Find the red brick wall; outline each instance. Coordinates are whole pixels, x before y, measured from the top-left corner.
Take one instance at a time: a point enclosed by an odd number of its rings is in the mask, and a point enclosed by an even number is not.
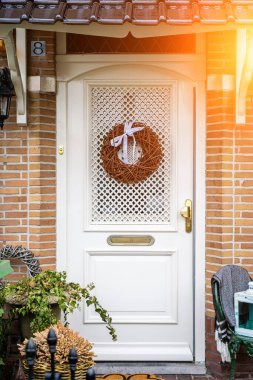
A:
[[[235,148],[234,159],[235,187],[234,191],[235,201],[235,224],[236,232],[234,244],[234,254],[235,262],[244,266],[250,273],[253,277],[253,206],[253,122],[253,104],[252,102],[253,86],[252,82],[248,92],[247,101],[247,107],[246,124],[236,126],[235,131]]]
[[[235,103],[236,99],[234,90],[226,91],[219,89],[219,91],[207,91],[207,109],[206,172],[206,312],[207,316],[206,349],[207,364],[216,377],[226,378],[230,366],[220,364],[220,356],[217,352],[214,340],[214,315],[210,284],[211,276],[225,264],[238,264],[244,266],[253,275],[253,257],[252,253],[253,243],[253,208],[252,204],[253,196],[253,128],[252,120],[253,112],[249,94],[246,125],[237,125],[235,121]],[[235,56],[236,36],[235,32],[207,34],[207,75],[232,75],[235,80]],[[239,354],[237,361],[237,376],[241,378],[249,375],[249,371],[253,373],[253,366],[249,367],[248,358]]]
[[[44,269],[55,268],[56,216],[56,105],[55,94],[28,92],[28,124],[24,127],[17,125],[16,120],[15,97],[12,103],[10,118],[6,121],[0,140],[1,168],[1,205],[1,245],[22,245],[32,250],[35,255],[39,256],[41,265]],[[28,76],[55,76],[55,33],[31,31],[27,33],[28,43]],[[45,57],[31,57],[30,50],[30,40],[41,40],[46,41],[47,53]],[[26,273],[26,269],[17,262],[13,263],[15,271],[11,278],[17,279]],[[1,55],[1,68],[7,64],[5,57]]]
[[[233,262],[233,241],[235,230],[234,231],[233,214],[233,186],[234,182],[233,163],[234,123],[230,121],[234,114],[234,110],[232,105],[234,98],[232,93],[213,92],[207,93],[207,127],[206,170],[206,265],[207,309],[208,315],[213,315],[213,308],[210,281],[213,274],[223,265]]]
[[[245,125],[239,126],[235,124],[235,92],[219,89],[215,91],[207,91],[206,192],[206,269],[207,363],[216,375],[224,378],[227,368],[219,365],[220,358],[216,351],[213,334],[214,328],[214,318],[210,285],[211,276],[223,265],[233,263],[243,265],[253,274],[253,233],[253,127],[252,86],[249,91],[247,105],[247,121]],[[56,214],[56,151],[55,94],[29,92],[28,97],[28,126],[24,127],[16,126],[15,107],[15,99],[12,104],[11,116],[5,124],[4,131],[0,133],[0,153],[1,187],[0,192],[1,240],[2,244],[24,245],[38,255],[43,269],[55,268]],[[207,34],[207,75],[230,75],[235,77],[235,46],[236,36],[235,32],[220,32]],[[28,34],[28,75],[55,76],[55,33],[31,31]],[[48,54],[44,57],[30,57],[30,41],[36,39],[46,41]],[[15,271],[12,278],[18,279],[26,270],[17,263],[13,263]],[[4,56],[0,56],[1,67],[7,64]],[[237,367],[242,372],[250,367]]]

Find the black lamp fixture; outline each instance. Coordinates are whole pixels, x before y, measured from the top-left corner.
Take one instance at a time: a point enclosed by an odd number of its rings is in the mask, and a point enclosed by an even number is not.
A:
[[[4,122],[9,116],[10,107],[11,101],[12,96],[15,96],[15,93],[14,86],[11,79],[10,71],[9,69],[5,67],[0,69],[0,129],[3,129]]]

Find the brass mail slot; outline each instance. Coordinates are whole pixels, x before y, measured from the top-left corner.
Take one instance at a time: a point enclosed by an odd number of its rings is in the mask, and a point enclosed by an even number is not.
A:
[[[107,238],[107,240],[108,244],[114,246],[134,246],[138,245],[143,246],[149,246],[153,245],[155,240],[152,236],[148,235],[137,235],[139,236],[133,235],[112,235]]]

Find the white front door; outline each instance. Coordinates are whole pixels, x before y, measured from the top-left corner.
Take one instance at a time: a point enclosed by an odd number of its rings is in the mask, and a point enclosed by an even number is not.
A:
[[[193,360],[193,233],[186,233],[184,218],[179,214],[187,199],[193,199],[193,84],[184,78],[172,75],[169,71],[146,65],[121,64],[107,65],[103,68],[91,70],[67,83],[67,149],[67,270],[69,278],[82,284],[95,283],[95,293],[102,305],[109,311],[118,335],[118,342],[112,342],[106,328],[92,308],[83,307],[70,318],[71,326],[95,344],[96,360],[125,361],[189,361]],[[104,137],[112,127],[127,120],[141,121],[155,131],[163,148],[164,157],[158,170],[144,181],[133,185],[120,183],[109,177],[103,168],[100,153]],[[117,239],[129,234],[131,245],[117,245]],[[116,245],[110,245],[111,236],[116,236]],[[142,245],[138,245],[134,238],[140,236]],[[152,245],[145,245],[149,238]]]

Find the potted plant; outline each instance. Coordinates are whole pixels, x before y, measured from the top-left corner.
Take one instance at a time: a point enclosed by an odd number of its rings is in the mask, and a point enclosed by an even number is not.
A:
[[[64,322],[67,326],[67,316],[80,306],[81,299],[85,299],[87,307],[93,305],[96,311],[105,323],[113,340],[117,339],[116,333],[112,325],[112,320],[107,311],[101,306],[96,297],[90,293],[94,288],[94,284],[90,284],[83,288],[78,284],[71,282],[67,282],[67,277],[66,272],[46,271],[38,274],[31,278],[25,278],[13,284],[7,284],[2,291],[5,302],[12,305],[11,312],[27,319],[23,325],[23,337],[30,337],[32,333],[43,330],[51,325],[55,325],[60,318],[60,311],[64,312]],[[27,322],[29,325],[30,331],[27,331]]]
[[[55,357],[55,371],[61,374],[61,380],[70,380],[70,375],[68,357],[70,349],[75,348],[78,357],[76,373],[75,374],[77,379],[84,380],[87,369],[94,366],[94,354],[92,351],[92,345],[90,342],[68,327],[64,326],[60,321],[57,325],[51,326],[54,330],[57,337],[57,341]],[[32,338],[36,347],[36,359],[33,371],[34,377],[38,380],[44,380],[46,372],[50,372],[50,354],[47,340],[49,329],[49,327],[41,332],[34,333]],[[25,359],[26,354],[25,350],[28,342],[26,338],[22,344],[18,344],[22,359],[22,364],[25,374],[28,375],[28,366]]]

